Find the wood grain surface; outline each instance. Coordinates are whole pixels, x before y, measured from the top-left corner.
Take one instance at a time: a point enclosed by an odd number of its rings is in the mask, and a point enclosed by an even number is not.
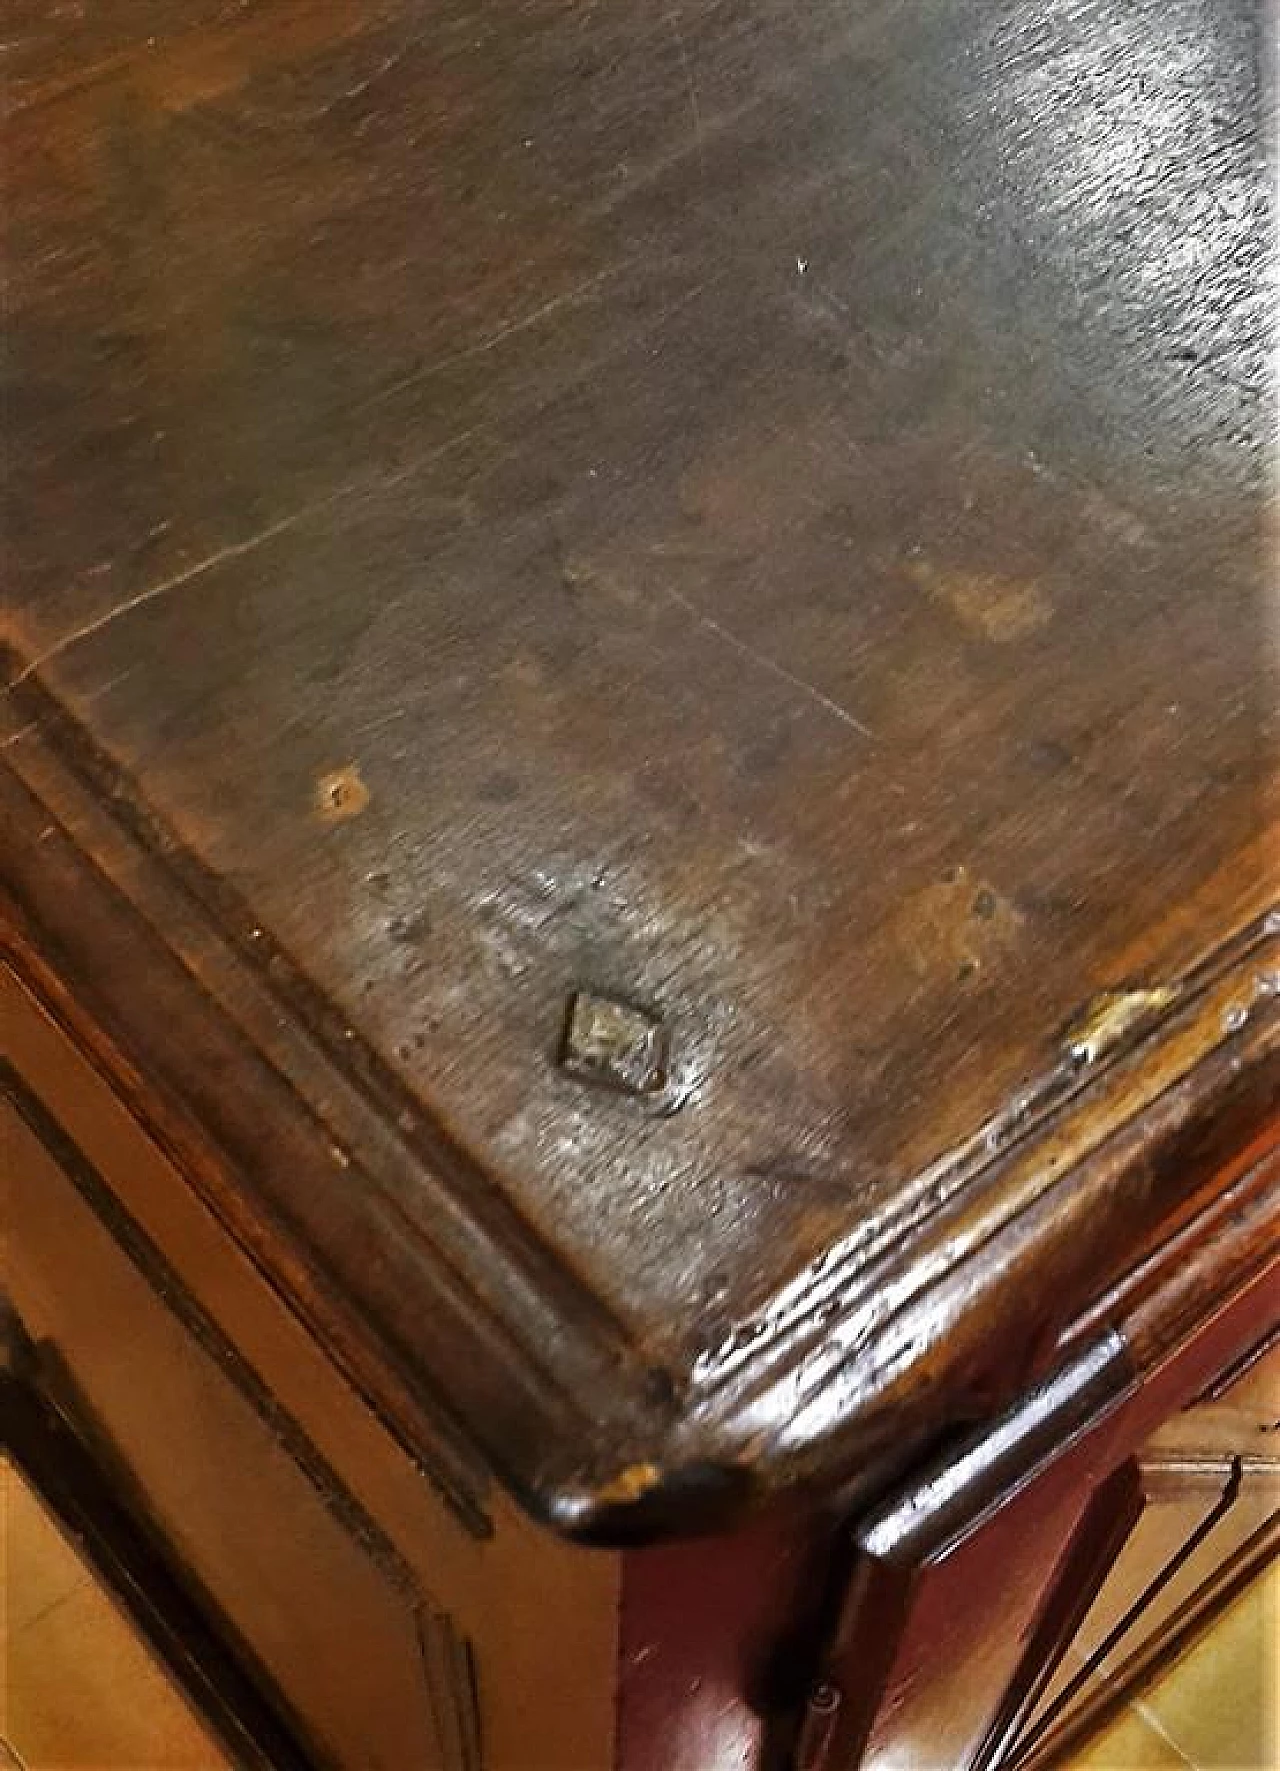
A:
[[[471,1398],[462,1354],[429,1386],[535,1505],[575,1531],[676,1524],[705,1470],[737,1490],[872,1468],[1024,1376],[1062,1326],[1274,1105],[1271,774],[1266,312],[1267,192],[1259,116],[1257,10],[1248,0],[866,1],[491,6],[163,0],[80,10],[18,0],[6,20],[5,626],[12,644],[4,758],[56,822],[76,824],[43,759],[67,709],[103,797],[184,880],[204,915],[342,1076],[375,1077],[389,1128],[421,1115],[435,1139],[400,1192],[401,1229],[437,1251],[457,1212],[521,1255],[552,1328],[473,1250],[440,1257],[508,1332],[509,1364],[546,1368],[589,1418],[614,1386],[632,1423],[557,1456],[512,1445],[511,1414]],[[389,1271],[391,1236],[357,1247],[341,1224],[366,1209],[357,1159],[348,1197],[327,1216],[290,1166],[242,1183],[242,1197],[313,1270],[425,1385],[433,1322]],[[559,1061],[574,992],[639,1012],[667,1053],[638,1092]],[[41,854],[14,839],[0,853],[27,949],[66,975],[40,926],[58,919]],[[127,1062],[141,1011],[120,992],[98,1017]],[[591,1374],[559,1363],[571,1318],[602,1352]],[[113,887],[162,923],[132,861]],[[190,1108],[200,1089],[174,1070],[167,1097]],[[86,824],[69,837],[109,873]]]

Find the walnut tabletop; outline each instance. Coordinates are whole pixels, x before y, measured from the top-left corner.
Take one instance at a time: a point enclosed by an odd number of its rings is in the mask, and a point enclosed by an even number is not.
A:
[[[158,0],[79,10],[17,0],[6,16],[5,634],[3,879],[9,944],[271,1277],[404,1437],[498,1476],[558,1528],[590,1538],[690,1530],[798,1485],[870,1481],[950,1422],[1009,1395],[1275,1108],[1273,653],[1266,268],[1269,240],[1255,8],[1243,0],[606,4]]]

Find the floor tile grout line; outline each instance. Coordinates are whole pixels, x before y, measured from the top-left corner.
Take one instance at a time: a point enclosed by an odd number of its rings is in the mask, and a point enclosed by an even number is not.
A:
[[[80,1593],[87,1587],[94,1584],[91,1575],[81,1574],[72,1586],[47,1602],[31,1616],[23,1620],[20,1629],[24,1633],[35,1628],[66,1603]]]
[[[1162,1739],[1175,1754],[1180,1762],[1189,1767],[1191,1771],[1200,1771],[1193,1760],[1189,1758],[1163,1724],[1157,1714],[1140,1698],[1135,1698],[1132,1705],[1134,1711],[1150,1729]]]

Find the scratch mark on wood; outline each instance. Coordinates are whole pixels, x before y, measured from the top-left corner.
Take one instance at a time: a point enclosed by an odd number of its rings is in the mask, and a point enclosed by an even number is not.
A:
[[[680,60],[689,103],[693,135],[702,175],[705,179],[707,169],[703,123],[692,66],[676,16],[668,9],[665,16]]]
[[[482,420],[464,428],[396,468],[347,481],[323,497],[299,507],[240,542],[233,543],[152,586],[60,638],[30,660],[5,687],[16,688],[50,662],[131,612],[157,601],[228,560],[240,558],[266,542],[349,498],[401,484],[470,440],[493,429],[490,421]],[[459,355],[473,355],[496,344],[500,338],[529,328],[553,309],[579,299],[601,282],[624,273],[633,261],[627,259],[548,302],[495,335]],[[729,274],[727,269],[696,283],[632,333],[625,348],[632,349]],[[426,377],[444,364],[437,364],[371,396],[365,405],[390,396],[401,386]],[[588,366],[596,368],[611,361],[617,352],[611,349]],[[347,411],[362,409],[359,403]]]
[[[38,730],[40,726],[40,720],[31,720],[6,737],[0,745],[0,750],[7,750]]]
[[[141,608],[198,579],[220,564],[247,554],[268,540],[294,526],[320,507],[312,504],[292,512],[241,541],[229,544],[174,574],[146,588],[91,620],[65,634],[29,661],[9,686],[20,685],[48,663]]]
[[[112,690],[135,674],[136,664],[130,667],[113,675],[105,682],[99,685],[85,697],[85,704],[89,705],[95,703],[109,694]]]
[[[621,276],[634,261],[627,260],[611,266],[545,302],[533,310],[502,325],[478,341],[420,366],[355,403],[351,411],[359,412],[374,406],[450,367],[488,353],[503,342],[536,326],[558,310],[581,302],[603,283]]]
[[[847,709],[826,695],[811,683],[791,672],[767,655],[758,651],[678,591],[669,586],[665,588],[666,596],[687,612],[698,625],[715,634],[734,650],[760,668],[789,684],[825,710],[842,724],[868,739],[874,740],[875,733]]]
[[[300,506],[238,542],[231,543],[140,592],[66,634],[27,661],[22,670],[5,685],[8,690],[18,687],[50,662],[124,618],[198,579],[221,564],[243,557],[269,541],[350,498],[398,485],[489,427],[484,422],[466,428],[394,470],[347,481],[323,497]]]

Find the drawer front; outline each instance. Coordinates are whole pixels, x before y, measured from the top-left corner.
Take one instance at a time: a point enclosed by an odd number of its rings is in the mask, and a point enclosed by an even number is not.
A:
[[[276,1409],[208,1318],[186,1307],[162,1256],[117,1204],[104,1179],[21,1085],[13,1082],[0,1125],[5,1156],[3,1213],[7,1229],[4,1284],[27,1330],[59,1365],[74,1409],[136,1492],[137,1504],[327,1757],[343,1767],[469,1771],[465,1646],[294,1425]]]

